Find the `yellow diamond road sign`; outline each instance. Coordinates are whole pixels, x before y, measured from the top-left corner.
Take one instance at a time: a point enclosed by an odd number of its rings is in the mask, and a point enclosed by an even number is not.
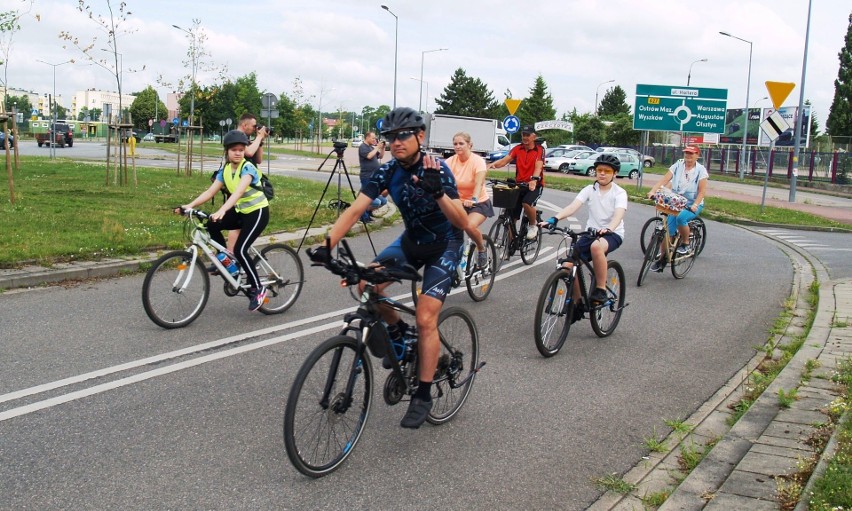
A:
[[[780,109],[789,94],[795,88],[795,83],[767,81],[765,83],[774,108],[776,110]]]
[[[507,108],[510,115],[514,115],[522,100],[518,99],[507,98],[504,102]]]

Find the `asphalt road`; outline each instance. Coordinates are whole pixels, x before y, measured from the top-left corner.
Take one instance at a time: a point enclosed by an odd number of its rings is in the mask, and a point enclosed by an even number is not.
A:
[[[552,248],[545,248],[536,264],[524,267],[517,257],[505,265],[488,301],[474,304],[462,289],[446,303],[466,307],[475,317],[482,340],[481,358],[487,362],[463,410],[448,424],[411,431],[398,427],[405,405],[389,407],[381,400],[381,371],[370,421],[355,452],[339,471],[319,480],[308,480],[288,464],[281,436],[284,401],[295,374],[312,347],[337,332],[342,312],[356,304],[327,271],[306,265],[307,283],[297,304],[280,317],[248,313],[246,298],[226,298],[216,283],[202,317],[187,328],[168,332],[152,324],[141,307],[141,275],[0,294],[3,339],[0,354],[0,509],[204,508],[209,509],[392,509],[407,508],[484,509],[584,509],[602,493],[591,479],[628,470],[647,453],[642,440],[668,432],[663,420],[686,418],[752,357],[790,292],[792,271],[789,259],[768,236],[708,221],[708,244],[687,278],[677,281],[668,273],[650,275],[641,289],[634,286],[640,262],[637,233],[653,209],[631,203],[627,221],[628,239],[613,256],[627,272],[627,306],[618,329],[610,338],[597,339],[587,321],[575,325],[563,350],[555,358],[542,359],[532,342],[532,317],[541,284],[554,266]],[[566,204],[574,194],[547,190],[541,204]],[[376,247],[386,246],[399,231],[397,226],[371,235]],[[371,254],[366,236],[352,238],[361,258]]]

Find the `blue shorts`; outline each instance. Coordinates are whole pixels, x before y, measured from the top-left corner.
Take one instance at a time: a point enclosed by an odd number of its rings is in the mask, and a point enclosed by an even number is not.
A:
[[[589,236],[580,236],[577,241],[576,248],[581,259],[585,261],[591,261],[591,255],[590,248],[593,242],[597,240],[597,237]],[[619,235],[612,232],[610,232],[600,237],[606,240],[608,244],[607,255],[619,248],[623,241],[623,240]]]
[[[685,208],[676,215],[669,215],[667,219],[667,223],[670,236],[674,236],[677,232],[677,228],[681,226],[685,226],[692,220],[698,216],[704,208],[704,204],[700,204],[694,213],[687,208]],[[688,207],[693,206],[690,203]]]
[[[423,276],[422,294],[430,296],[444,302],[452,286],[453,274],[456,270],[460,260],[462,240],[452,240],[431,244],[419,245],[408,239],[407,235],[404,233],[390,245],[379,253],[374,262],[379,262],[383,264],[409,264],[417,269],[424,267]]]

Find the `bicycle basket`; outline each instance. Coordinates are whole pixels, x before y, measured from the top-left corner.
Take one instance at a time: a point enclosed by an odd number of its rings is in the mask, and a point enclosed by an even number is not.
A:
[[[492,199],[494,207],[503,208],[516,208],[521,192],[521,187],[511,187],[500,185],[495,185],[493,188],[493,197]]]
[[[683,196],[666,189],[660,189],[654,194],[655,205],[658,210],[670,214],[676,214],[683,210],[686,207],[688,200]]]

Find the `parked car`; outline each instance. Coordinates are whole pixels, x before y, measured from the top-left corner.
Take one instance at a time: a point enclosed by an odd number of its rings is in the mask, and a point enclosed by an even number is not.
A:
[[[364,141],[360,138],[358,137],[351,139],[351,147],[359,147],[363,142]]]
[[[593,148],[583,145],[575,145],[566,144],[562,145],[559,145],[558,148],[562,148],[572,150],[593,151],[595,150]]]
[[[616,177],[627,177],[630,179],[636,179],[642,171],[642,167],[638,158],[631,154],[617,154],[621,164],[619,172]],[[585,154],[583,158],[579,158],[569,164],[569,171],[573,173],[582,174],[589,176],[595,176],[595,170],[594,168],[596,159],[600,156],[600,152],[593,152]]]
[[[5,146],[5,142],[6,134],[4,131],[0,131],[0,149],[4,148]],[[9,146],[11,147],[14,142],[14,137],[10,133],[9,138]]]
[[[545,153],[545,158],[554,157],[558,157],[567,156],[572,153],[576,152],[576,150],[563,147],[557,147],[553,148],[548,148]]]
[[[490,152],[485,159],[489,162],[493,162],[498,160],[506,156],[511,150],[511,149],[516,146],[520,143],[513,143],[503,149]]]
[[[557,171],[568,174],[572,163],[576,162],[579,159],[584,159],[592,156],[597,157],[598,153],[592,150],[586,151],[578,151],[569,151],[562,156],[548,157],[545,159],[544,170]]]
[[[150,132],[145,135],[144,136],[142,139],[143,142],[154,142],[155,140],[154,134]]]
[[[656,162],[655,158],[649,155],[643,155],[634,149],[614,147],[600,147],[595,150],[598,152],[611,152],[618,155],[625,154],[630,154],[643,161],[643,167],[648,168],[654,166]]]

